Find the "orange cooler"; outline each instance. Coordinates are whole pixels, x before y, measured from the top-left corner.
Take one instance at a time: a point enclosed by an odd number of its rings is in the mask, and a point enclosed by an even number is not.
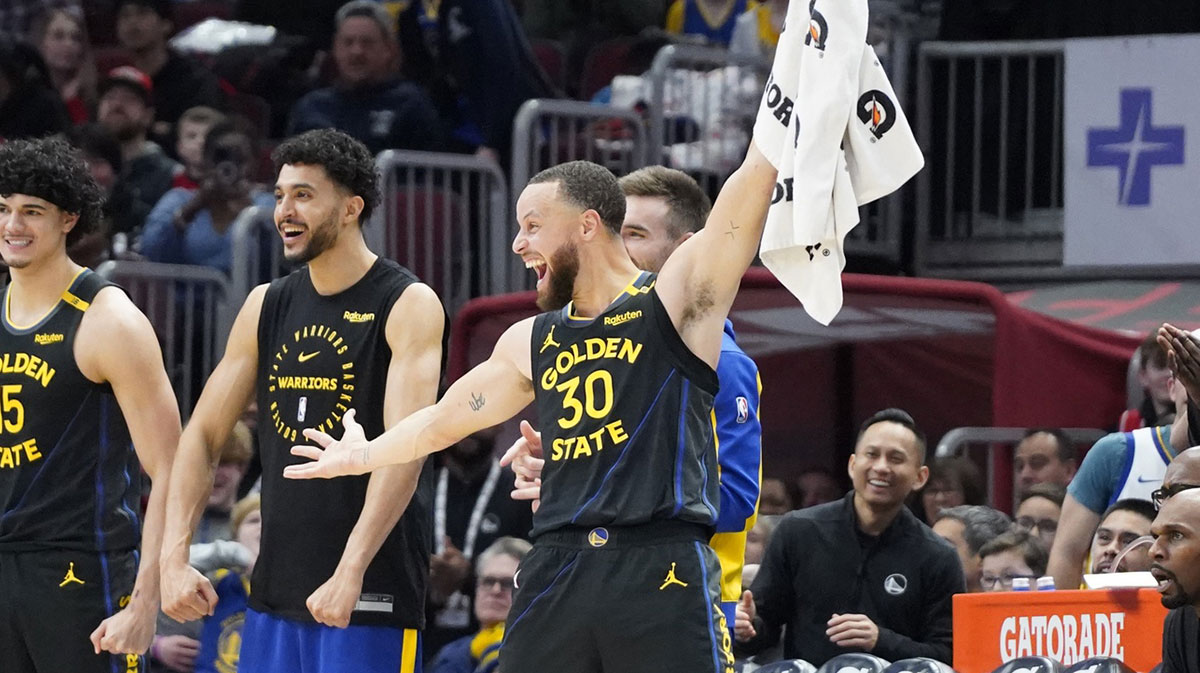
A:
[[[953,667],[960,673],[990,673],[1005,662],[1024,656],[1042,655],[1052,657],[1067,666],[1091,657],[1106,656],[1118,658],[1137,672],[1146,673],[1161,661],[1163,620],[1168,612],[1161,605],[1159,593],[1152,589],[1117,589],[1113,590],[1077,590],[960,594],[953,597]]]

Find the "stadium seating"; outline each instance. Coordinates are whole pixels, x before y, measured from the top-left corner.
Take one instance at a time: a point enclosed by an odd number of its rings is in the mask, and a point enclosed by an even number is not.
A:
[[[823,664],[815,673],[881,673],[889,666],[889,662],[874,655],[866,653],[848,653],[834,657]]]
[[[1111,657],[1092,657],[1076,663],[1065,670],[1064,673],[1134,673],[1134,671],[1122,661]]]
[[[609,85],[615,76],[626,70],[629,53],[633,42],[632,38],[616,38],[598,43],[592,47],[585,58],[580,83],[579,99],[588,101],[601,89]]]
[[[536,60],[548,77],[551,83],[559,93],[566,89],[567,72],[566,65],[566,54],[562,44],[553,40],[539,39],[531,41],[531,48]]]
[[[1061,664],[1052,658],[1041,656],[1029,656],[1014,659],[995,669],[992,673],[1063,673]]]
[[[883,673],[954,673],[954,669],[942,662],[930,658],[922,657],[914,657],[901,660],[894,662],[887,667]]]

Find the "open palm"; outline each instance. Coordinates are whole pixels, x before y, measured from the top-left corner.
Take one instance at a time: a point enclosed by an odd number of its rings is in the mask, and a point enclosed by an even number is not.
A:
[[[367,460],[369,455],[369,444],[365,436],[362,426],[355,421],[355,410],[349,410],[343,418],[344,433],[340,441],[323,432],[313,429],[306,429],[303,433],[306,438],[318,444],[320,448],[309,445],[294,445],[290,451],[294,455],[310,459],[309,462],[284,467],[284,477],[294,479],[331,478],[342,476],[363,474],[370,471]]]

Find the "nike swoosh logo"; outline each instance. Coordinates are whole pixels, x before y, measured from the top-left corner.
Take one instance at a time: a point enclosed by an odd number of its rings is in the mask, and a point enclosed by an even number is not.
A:
[[[311,353],[302,353],[298,356],[298,360],[301,364],[309,360],[318,355],[320,351],[316,351]]]
[[[1146,479],[1139,476],[1137,481],[1140,483],[1152,483],[1161,482],[1161,479],[1149,478],[1151,479]]]

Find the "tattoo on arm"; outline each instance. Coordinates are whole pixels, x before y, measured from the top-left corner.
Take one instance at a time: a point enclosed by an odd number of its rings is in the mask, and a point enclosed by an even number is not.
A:
[[[481,393],[472,393],[469,405],[472,411],[478,411],[483,408],[486,402],[485,396]]]
[[[358,451],[357,462],[361,465],[366,467],[369,463],[369,444]]]
[[[731,221],[729,224],[729,230],[725,233],[731,237],[731,239],[735,238],[735,233],[740,227]]]

